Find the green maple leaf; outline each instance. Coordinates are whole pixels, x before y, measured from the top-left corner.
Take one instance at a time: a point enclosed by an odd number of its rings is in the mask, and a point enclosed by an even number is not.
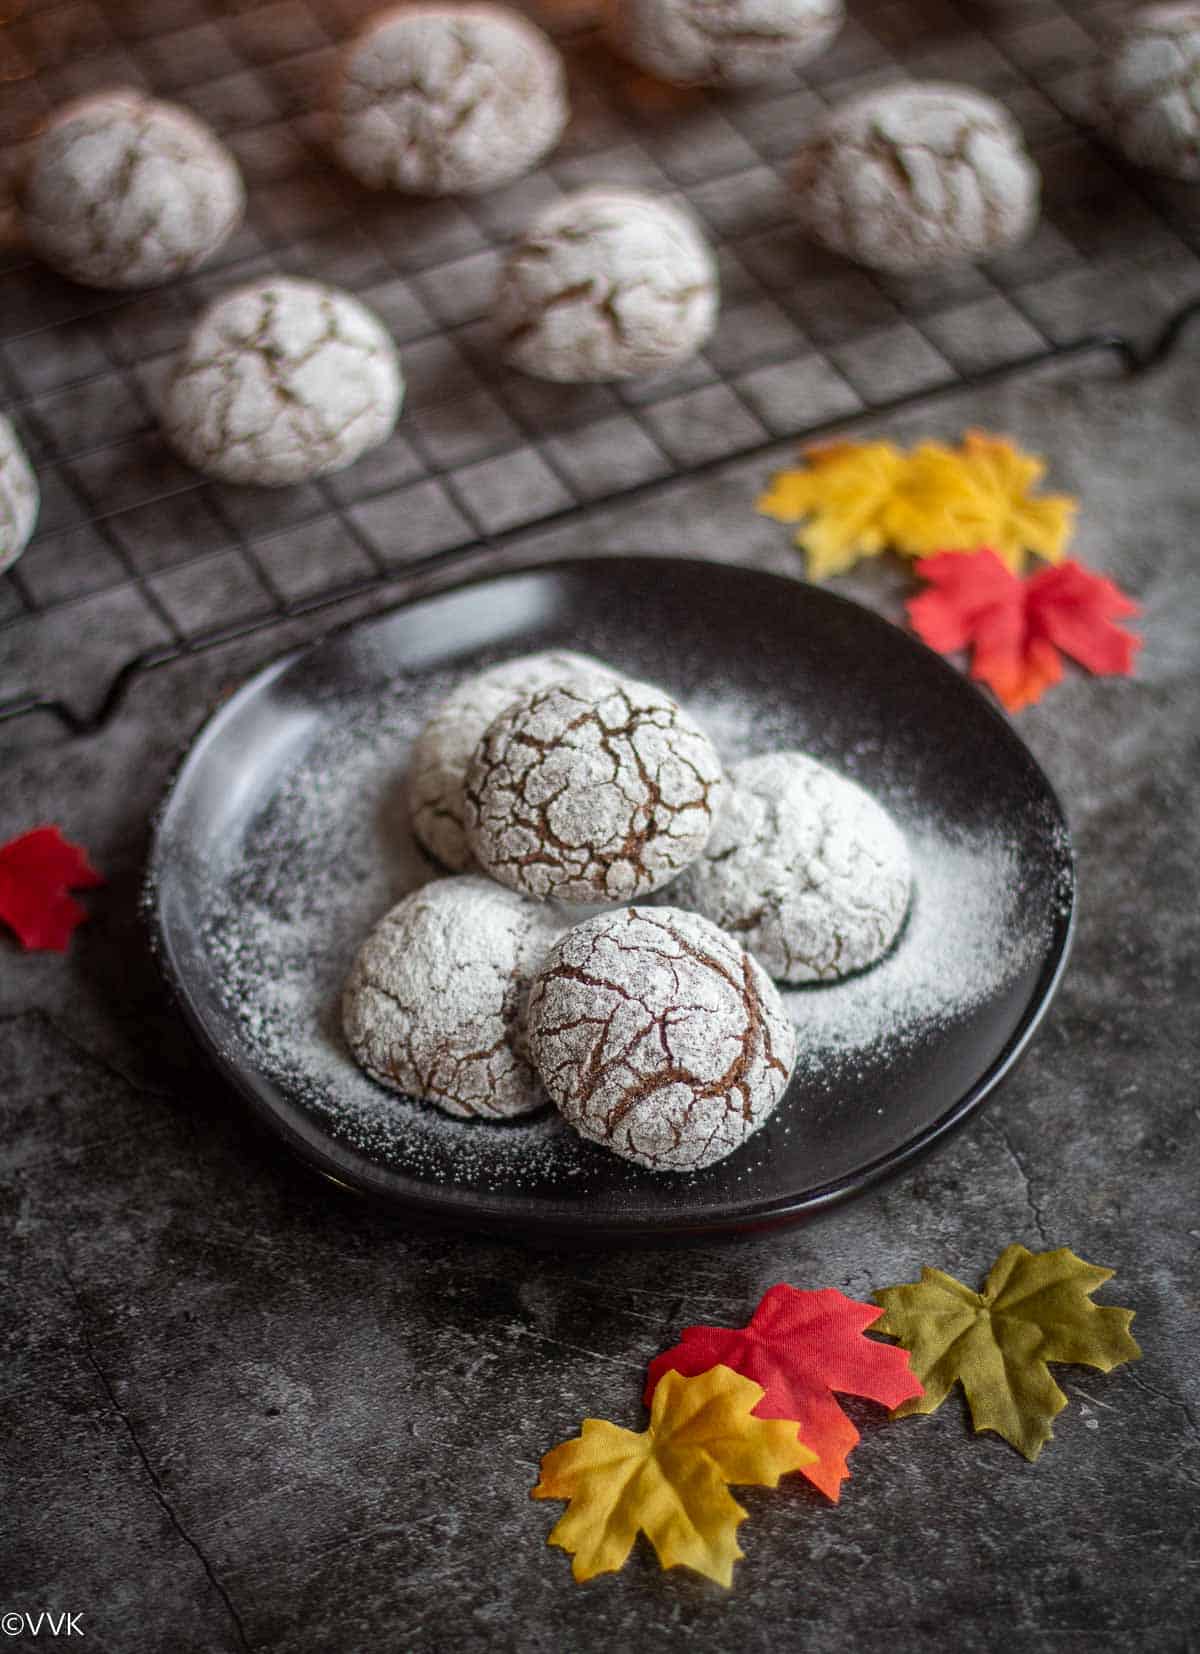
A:
[[[1133,1311],[1094,1304],[1089,1295],[1113,1276],[1113,1271],[1088,1264],[1066,1248],[1034,1254],[1021,1245],[1008,1246],[992,1268],[982,1293],[976,1293],[941,1271],[924,1267],[921,1280],[877,1291],[874,1296],[886,1312],[872,1330],[893,1336],[910,1352],[911,1366],[925,1392],[903,1403],[892,1416],[936,1411],[957,1380],[964,1386],[976,1431],[995,1430],[1032,1461],[1052,1436],[1051,1421],[1068,1403],[1049,1373],[1047,1362],[1086,1364],[1107,1371],[1141,1354],[1129,1331]]]

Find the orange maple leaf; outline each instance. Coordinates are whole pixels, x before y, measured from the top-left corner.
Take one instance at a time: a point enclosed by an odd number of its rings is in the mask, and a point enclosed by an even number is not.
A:
[[[864,1396],[891,1407],[921,1394],[921,1385],[909,1369],[907,1353],[861,1336],[882,1312],[875,1306],[858,1302],[833,1289],[801,1291],[780,1283],[766,1292],[747,1326],[735,1329],[701,1326],[686,1327],[680,1343],[651,1362],[646,1393],[648,1401],[666,1372],[700,1373],[720,1362],[760,1384],[765,1392],[754,1413],[760,1417],[796,1420],[800,1437],[818,1455],[816,1462],[800,1466],[801,1472],[833,1501],[838,1501],[841,1481],[850,1476],[845,1457],[859,1440],[859,1433],[834,1398],[833,1391]]]
[[[1113,623],[1138,612],[1138,606],[1109,581],[1071,560],[1023,580],[1012,573],[990,547],[972,552],[946,552],[918,561],[916,570],[931,586],[906,605],[914,629],[928,645],[942,653],[971,648],[971,676],[989,685],[1008,710],[1016,711],[1039,700],[1045,689],[1061,679],[1063,653],[1097,675],[1130,675],[1140,638]]]

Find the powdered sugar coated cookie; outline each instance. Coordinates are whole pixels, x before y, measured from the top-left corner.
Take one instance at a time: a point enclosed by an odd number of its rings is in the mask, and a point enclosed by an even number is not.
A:
[[[844,21],[843,0],[614,0],[609,13],[610,32],[617,47],[637,66],[664,79],[683,84],[753,85],[784,77],[823,51],[831,42]]]
[[[809,234],[832,250],[869,267],[897,274],[910,274],[950,264],[993,257],[1026,237],[1036,224],[1041,180],[1014,121],[997,101],[967,88],[931,82],[890,87],[851,99],[830,113],[801,149],[795,165],[800,217]]]
[[[693,908],[737,937],[773,977],[792,983],[835,980],[872,965],[888,951],[902,926],[909,904],[912,876],[910,855],[904,837],[887,812],[859,786],[799,752],[779,752],[743,761],[731,771],[725,804],[703,854],[666,893],[671,901]]]
[[[454,6],[416,4],[397,7],[372,17],[342,55],[333,98],[335,152],[346,167],[368,186],[432,195],[480,192],[500,185],[531,168],[557,143],[568,116],[562,60],[549,39],[529,21],[504,7],[482,4]]]
[[[560,382],[605,381],[658,371],[687,359],[697,351],[715,326],[718,304],[717,272],[713,253],[692,218],[674,206],[638,191],[598,186],[569,196],[538,214],[515,246],[502,273],[493,305],[493,319],[508,361],[529,374]]]
[[[546,1103],[525,1051],[523,1016],[529,982],[563,925],[551,910],[477,876],[435,881],[402,899],[371,932],[352,967],[343,996],[343,1029],[357,1063],[376,1080],[393,1089],[433,1103],[454,1116],[505,1119],[526,1114]]]
[[[1193,179],[1200,177],[1200,4],[1154,4],[1135,12],[1118,36],[1100,72],[1099,87],[1102,115],[1118,147],[1135,163],[1170,177]]]
[[[630,908],[594,917],[565,933],[550,951],[530,990],[527,1014],[528,1046],[540,1076],[563,1116],[580,1134],[653,1171],[687,1171],[711,1165],[736,1150],[765,1123],[783,1095],[795,1060],[795,1032],[776,991],[762,969],[735,940],[698,915],[673,908]]]
[[[404,388],[392,340],[374,314],[349,294],[308,281],[275,277],[241,287],[215,301],[198,320],[167,381],[161,412],[165,434],[183,458],[203,472],[229,482],[281,486],[341,469],[392,434]]]
[[[40,501],[40,494],[35,476],[12,424],[0,415],[0,574],[12,566],[27,546],[36,524]]]
[[[162,283],[197,267],[213,254],[241,220],[245,193],[236,162],[210,129],[181,107],[152,99],[133,89],[119,89],[86,96],[57,109],[34,140],[19,195],[25,230],[33,250],[54,269],[76,281],[101,288],[132,289]]]
[[[602,674],[607,670],[600,662],[569,651],[551,651],[510,660],[472,677],[455,689],[435,710],[413,745],[407,780],[407,793],[413,828],[420,842],[447,868],[461,872],[472,866],[473,858],[466,838],[464,785],[468,766],[488,726],[516,700],[546,685],[576,676]]]
[[[665,692],[648,684],[602,675],[555,683],[518,701],[490,725],[471,762],[465,784],[467,838],[481,869],[506,885],[542,899],[581,903],[630,900],[666,885],[701,852],[709,836],[725,786],[719,756],[706,735]]]

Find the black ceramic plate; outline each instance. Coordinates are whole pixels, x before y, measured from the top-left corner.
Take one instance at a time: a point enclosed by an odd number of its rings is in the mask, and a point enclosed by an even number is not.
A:
[[[514,1230],[616,1237],[747,1228],[797,1217],[863,1188],[932,1144],[990,1093],[1029,1041],[1064,968],[1073,918],[1073,864],[1062,812],[1044,776],[1006,721],[960,675],[906,634],[855,604],[799,582],[715,564],[629,557],[559,564],[473,582],[351,627],[260,672],[208,722],[183,763],[159,820],[149,887],[164,970],[213,1061],[292,1148],[329,1177],[413,1214]],[[697,1175],[651,1175],[577,1139],[550,1111],[522,1124],[462,1123],[382,1090],[359,1073],[341,1045],[337,1009],[339,985],[365,930],[407,889],[431,876],[407,831],[402,782],[408,744],[437,700],[462,676],[496,660],[553,646],[571,646],[665,685],[707,725],[728,761],[776,747],[800,747],[857,779],[892,809],[909,836],[917,868],[913,909],[890,957],[855,981],[789,992],[802,1055],[787,1095],[770,1124],[728,1160]]]

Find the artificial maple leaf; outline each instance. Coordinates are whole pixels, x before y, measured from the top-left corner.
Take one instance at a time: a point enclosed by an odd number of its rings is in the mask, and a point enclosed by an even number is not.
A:
[[[802,524],[795,541],[808,554],[808,572],[814,580],[846,570],[862,557],[880,553],[889,542],[884,523],[885,513],[907,462],[898,447],[888,442],[856,443],[838,442],[811,446],[804,450],[805,468],[782,471],[773,478],[771,488],[757,500],[757,511],[783,522]]]
[[[750,1415],[764,1393],[758,1385],[720,1365],[695,1378],[669,1373],[655,1391],[649,1428],[639,1434],[598,1419],[584,1420],[581,1435],[546,1453],[532,1497],[571,1501],[547,1541],[573,1554],[573,1574],[579,1582],[622,1567],[640,1530],[648,1536],[664,1569],[683,1564],[727,1586],[732,1583],[732,1565],[741,1555],[735,1531],[747,1514],[727,1492],[727,1484],[777,1485],[781,1475],[805,1465],[816,1456],[798,1440],[794,1423],[756,1419]]]
[[[1091,1302],[1089,1295],[1114,1275],[1112,1270],[1090,1265],[1065,1248],[1033,1255],[1022,1245],[1010,1245],[993,1266],[982,1293],[976,1293],[941,1271],[924,1267],[921,1280],[874,1292],[885,1312],[876,1329],[897,1339],[911,1354],[914,1370],[926,1389],[923,1396],[903,1403],[896,1415],[935,1412],[957,1379],[966,1391],[976,1432],[993,1429],[1032,1461],[1052,1437],[1051,1420],[1068,1404],[1045,1365],[1050,1361],[1090,1365],[1105,1371],[1141,1355],[1128,1329],[1134,1312]]]
[[[1026,581],[1026,610],[1031,625],[1043,638],[1091,672],[1102,675],[1129,675],[1141,639],[1111,623],[1115,620],[1137,614],[1140,607],[1107,578],[1095,574],[1072,560],[1054,568],[1041,571]]]
[[[38,827],[0,847],[0,917],[14,932],[25,949],[65,952],[74,929],[89,916],[86,909],[69,895],[71,889],[92,888],[105,883],[102,877],[91,865],[84,850],[64,839],[57,826]]]
[[[907,1352],[863,1338],[863,1331],[882,1315],[879,1307],[854,1301],[835,1289],[802,1291],[781,1283],[766,1291],[747,1327],[730,1329],[699,1325],[686,1328],[680,1343],[651,1362],[646,1394],[648,1404],[665,1373],[699,1374],[719,1362],[761,1385],[764,1393],[754,1412],[757,1417],[794,1420],[803,1442],[817,1453],[815,1461],[800,1467],[803,1474],[831,1499],[838,1500],[841,1481],[849,1476],[845,1458],[860,1438],[857,1430],[834,1399],[832,1391],[865,1396],[892,1408],[922,1390],[908,1366]]]
[[[890,543],[905,555],[922,556],[948,546],[991,546],[1014,573],[1022,569],[1028,551],[1055,563],[1064,557],[1079,503],[1067,495],[1034,496],[1033,490],[1045,474],[1044,461],[1020,451],[1011,441],[970,430],[957,450],[932,441],[919,444],[908,460],[902,479],[883,512],[883,525]]]
[[[1138,609],[1112,582],[1071,561],[1023,580],[1013,574],[989,547],[971,553],[947,552],[917,562],[917,571],[932,587],[906,604],[912,625],[925,642],[941,653],[972,648],[971,676],[988,684],[1010,711],[1035,703],[1047,687],[1062,679],[1061,651],[1095,673],[1128,675],[1141,639],[1113,624]]]

